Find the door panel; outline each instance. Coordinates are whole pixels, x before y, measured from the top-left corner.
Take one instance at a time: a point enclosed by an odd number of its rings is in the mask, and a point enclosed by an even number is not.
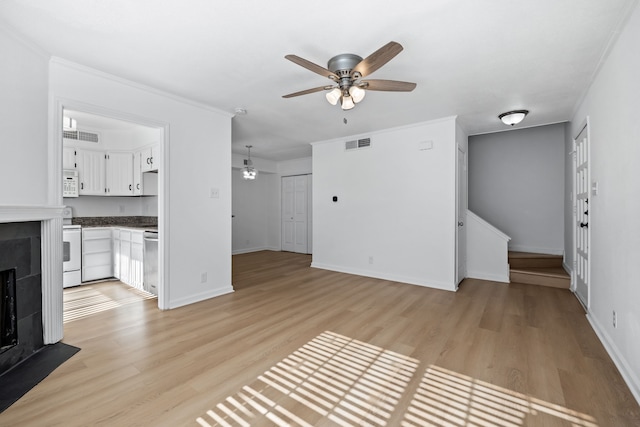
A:
[[[297,176],[282,177],[282,250],[301,253],[308,253],[308,219],[309,215],[308,202],[308,175],[301,175]]]
[[[586,125],[575,140],[575,194],[574,205],[575,227],[575,264],[574,269],[576,289],[576,295],[585,307],[589,308],[589,299],[590,295],[589,288],[590,263],[589,259],[590,247],[590,223],[589,219],[591,213],[589,207],[590,187],[589,158],[589,149],[588,128]]]

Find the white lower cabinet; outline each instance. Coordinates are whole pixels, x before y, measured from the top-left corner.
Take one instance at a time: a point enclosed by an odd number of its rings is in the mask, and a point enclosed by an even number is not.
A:
[[[112,240],[112,227],[96,227],[94,228],[82,228],[82,282],[103,279],[113,277]]]
[[[113,237],[114,253],[113,263],[115,276],[122,282],[138,289],[143,289],[144,266],[143,253],[143,237],[144,231],[131,229],[122,228],[118,229],[114,229]]]
[[[131,240],[130,272],[130,285],[138,289],[143,289],[143,275],[144,271],[143,258],[143,231],[132,231]]]

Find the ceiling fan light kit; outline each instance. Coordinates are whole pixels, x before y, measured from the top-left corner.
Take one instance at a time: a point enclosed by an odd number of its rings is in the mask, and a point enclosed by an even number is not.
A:
[[[506,125],[514,126],[522,121],[526,116],[530,112],[527,110],[515,110],[503,113],[498,116],[501,121]]]
[[[332,57],[328,62],[327,69],[295,55],[286,55],[285,58],[307,69],[333,81],[336,85],[322,86],[285,95],[282,98],[289,98],[322,91],[328,91],[325,96],[330,105],[336,105],[339,100],[342,110],[349,110],[364,99],[366,93],[365,89],[377,91],[396,91],[407,92],[411,91],[416,87],[416,83],[388,80],[359,80],[372,73],[387,63],[404,49],[398,42],[390,42],[364,59],[356,54],[342,54]]]

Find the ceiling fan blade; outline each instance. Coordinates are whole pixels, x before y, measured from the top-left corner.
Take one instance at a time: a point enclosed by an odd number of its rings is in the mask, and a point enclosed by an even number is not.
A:
[[[363,80],[357,85],[367,90],[380,91],[390,91],[409,92],[413,90],[417,85],[416,83],[400,81],[388,80],[372,80]]]
[[[284,98],[290,98],[294,97],[308,94],[318,92],[320,91],[333,89],[334,86],[320,86],[322,87],[318,87],[301,91],[281,96]]]
[[[351,73],[352,77],[357,72],[363,77],[369,75],[387,63],[403,50],[403,48],[399,43],[391,41],[387,44],[376,51],[358,63]]]
[[[320,75],[328,78],[334,81],[338,81],[339,77],[331,71],[325,68],[311,62],[305,59],[295,55],[286,55],[285,58],[307,69]]]

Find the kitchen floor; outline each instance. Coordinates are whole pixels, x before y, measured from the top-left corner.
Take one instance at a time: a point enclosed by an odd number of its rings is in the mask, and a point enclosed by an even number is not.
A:
[[[152,299],[156,299],[157,297],[144,291],[134,288],[116,280],[112,281],[103,281],[64,289],[63,300],[63,313],[64,324],[88,317],[101,312],[136,303],[143,300]]]

